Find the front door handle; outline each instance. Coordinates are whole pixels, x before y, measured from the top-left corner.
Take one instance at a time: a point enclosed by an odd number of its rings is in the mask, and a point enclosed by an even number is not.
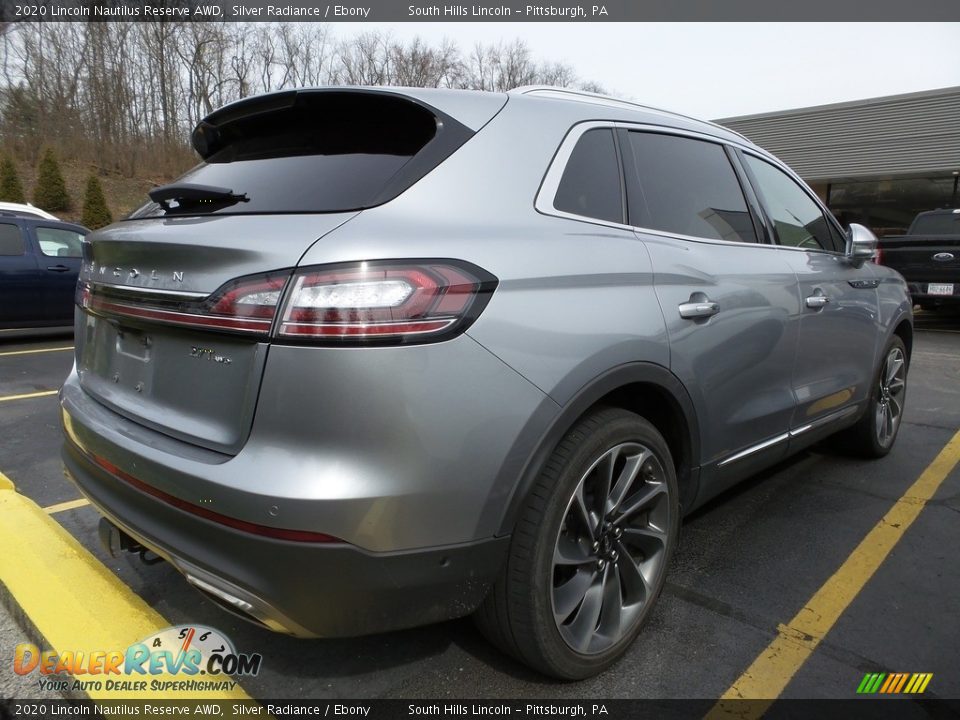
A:
[[[806,298],[805,303],[808,308],[821,309],[827,305],[831,301],[830,297],[822,295],[814,295]]]
[[[59,272],[65,272],[70,270],[69,266],[61,265],[56,265],[54,266],[48,266],[47,269],[48,271]]]
[[[688,319],[692,319],[707,318],[717,314],[720,310],[718,303],[707,300],[705,301],[691,302],[681,303],[678,307],[681,318]]]

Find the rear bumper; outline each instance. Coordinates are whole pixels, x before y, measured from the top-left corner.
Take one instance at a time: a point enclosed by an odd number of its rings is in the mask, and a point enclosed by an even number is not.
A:
[[[238,531],[179,510],[141,491],[93,463],[72,441],[65,441],[62,460],[71,479],[98,510],[123,531],[170,562],[194,584],[224,608],[272,630],[303,637],[341,637],[383,632],[451,619],[471,613],[480,604],[502,562],[509,538],[503,537],[450,546],[391,553],[371,553],[345,543],[319,544],[276,540]]]
[[[119,528],[169,561],[198,585],[269,627],[303,636],[349,636],[409,627],[469,614],[478,606],[499,569],[508,540],[497,535],[523,467],[558,408],[543,393],[467,336],[434,345],[366,349],[271,347],[250,435],[237,455],[228,455],[184,442],[141,425],[99,403],[83,389],[75,372],[61,389],[61,416],[65,432],[64,465],[83,494]]]
[[[228,455],[173,438],[114,412],[87,393],[75,372],[68,377],[61,390],[62,419],[68,437],[90,456],[99,457],[159,492],[243,522],[328,535],[374,553],[466,544],[499,534],[507,503],[526,462],[559,409],[547,396],[474,341],[465,336],[434,345],[362,349],[271,346],[249,435],[238,454]],[[207,402],[218,403],[218,394],[211,390]]]

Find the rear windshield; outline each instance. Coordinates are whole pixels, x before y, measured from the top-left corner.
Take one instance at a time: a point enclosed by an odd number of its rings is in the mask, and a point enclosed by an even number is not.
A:
[[[472,134],[462,125],[406,98],[374,93],[301,93],[291,105],[232,119],[214,127],[214,150],[208,158],[172,184],[188,183],[225,189],[244,199],[220,202],[171,204],[167,210],[152,201],[135,212],[131,218],[194,214],[241,214],[341,212],[371,207],[393,198],[437,165]]]
[[[960,212],[954,212],[950,213],[941,213],[926,215],[922,215],[916,218],[910,230],[910,234],[939,235],[960,234]]]

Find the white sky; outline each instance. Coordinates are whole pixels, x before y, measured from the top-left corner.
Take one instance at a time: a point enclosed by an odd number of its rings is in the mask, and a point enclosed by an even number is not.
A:
[[[435,43],[449,37],[466,49],[476,43],[525,38],[537,60],[568,62],[581,78],[594,80],[618,96],[707,119],[771,111],[960,85],[960,23],[469,23],[336,23],[331,26],[337,38],[372,30],[388,31],[398,40],[418,36]]]

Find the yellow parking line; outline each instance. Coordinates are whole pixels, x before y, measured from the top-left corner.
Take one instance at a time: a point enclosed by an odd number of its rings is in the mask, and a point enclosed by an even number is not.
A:
[[[960,431],[958,431],[919,477],[895,503],[842,564],[787,625],[780,625],[776,637],[731,686],[705,717],[710,718],[730,717],[759,718],[780,694],[897,544],[960,460]],[[739,699],[761,700],[746,704],[724,703]]]
[[[49,515],[85,506],[90,504],[88,499],[80,498],[75,500],[60,503],[49,506],[43,508],[43,511]]]
[[[64,347],[48,348],[29,350],[24,350],[0,352],[0,357],[24,355],[43,353],[73,350],[75,346],[68,346]]]
[[[55,395],[60,391],[56,390],[50,390],[48,391],[42,391],[31,393],[0,397],[0,402],[28,399]]]
[[[0,589],[29,619],[47,646],[58,653],[70,652],[90,658],[92,653],[117,650],[122,652],[131,645],[168,628],[171,624],[133,592],[36,504],[13,490],[11,482],[0,473],[0,548]],[[185,690],[175,694],[148,686],[143,692],[110,692],[105,681],[100,688],[85,690],[91,699],[98,701],[122,698],[167,699],[246,700],[250,698],[238,684],[232,690],[218,691]],[[149,680],[169,681],[184,678],[161,674],[149,676]],[[93,678],[104,680],[128,678],[118,675]]]

